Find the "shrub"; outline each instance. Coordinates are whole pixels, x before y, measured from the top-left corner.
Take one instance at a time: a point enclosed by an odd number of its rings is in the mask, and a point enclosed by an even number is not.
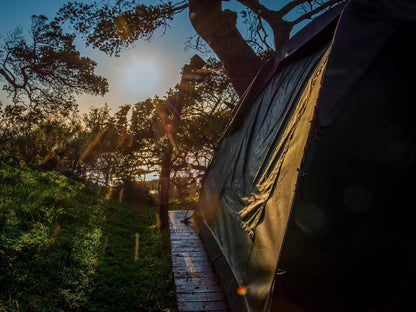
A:
[[[149,188],[143,184],[136,181],[126,180],[113,188],[112,194],[112,198],[121,202],[128,202],[138,204],[143,204],[152,206],[156,203],[150,192]]]

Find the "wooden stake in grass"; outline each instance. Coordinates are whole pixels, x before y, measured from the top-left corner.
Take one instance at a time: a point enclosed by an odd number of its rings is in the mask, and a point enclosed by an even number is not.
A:
[[[135,253],[134,260],[136,261],[138,260],[139,246],[139,233],[136,233],[135,238],[136,236],[135,245]]]
[[[155,216],[155,220],[156,224],[158,230],[160,231],[160,217],[159,213],[156,212]]]

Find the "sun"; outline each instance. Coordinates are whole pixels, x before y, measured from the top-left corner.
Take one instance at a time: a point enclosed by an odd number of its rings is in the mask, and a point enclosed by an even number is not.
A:
[[[151,60],[135,60],[126,67],[126,74],[125,78],[129,93],[138,98],[153,97],[156,93],[160,80],[160,76],[158,68],[156,64]]]

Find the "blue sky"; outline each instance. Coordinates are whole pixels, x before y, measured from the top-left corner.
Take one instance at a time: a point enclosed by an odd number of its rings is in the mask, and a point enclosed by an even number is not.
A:
[[[192,28],[187,17],[187,12],[184,12],[173,21],[171,29],[162,37],[158,35],[150,42],[137,42],[134,47],[122,53],[119,58],[109,57],[100,51],[87,48],[79,40],[77,46],[82,54],[88,56],[98,63],[96,72],[109,80],[110,90],[104,97],[96,97],[85,95],[79,97],[79,108],[82,113],[87,111],[89,106],[103,106],[106,102],[114,111],[123,104],[132,104],[155,95],[163,96],[169,88],[174,86],[180,80],[180,71],[183,65],[188,62],[194,53],[193,51],[185,51],[184,44],[187,37],[192,34]],[[2,0],[0,12],[0,35],[4,36],[9,31],[18,26],[22,27],[25,32],[30,26],[30,15],[35,14],[42,14],[52,19],[59,8],[68,1],[62,0],[18,0],[6,1]],[[7,101],[2,97],[3,102]]]
[[[134,47],[122,53],[119,58],[109,57],[100,51],[87,48],[79,41],[77,46],[83,55],[88,56],[97,62],[97,73],[107,78],[109,82],[110,92],[103,97],[80,96],[78,101],[81,113],[86,112],[90,106],[100,107],[107,103],[115,112],[119,106],[126,104],[133,104],[139,101],[155,95],[164,96],[169,88],[174,86],[180,79],[180,71],[183,65],[189,61],[195,51],[185,49],[184,43],[189,36],[195,34],[188,18],[187,10],[175,17],[164,37],[157,34],[151,42],[137,42]],[[4,36],[9,31],[20,25],[25,32],[30,26],[30,18],[31,14],[44,15],[52,19],[57,11],[68,0],[1,0],[0,13],[0,35]],[[286,1],[267,0],[261,2],[271,8],[276,8]],[[226,4],[237,10],[242,7],[233,0]],[[2,96],[1,101],[6,101]]]

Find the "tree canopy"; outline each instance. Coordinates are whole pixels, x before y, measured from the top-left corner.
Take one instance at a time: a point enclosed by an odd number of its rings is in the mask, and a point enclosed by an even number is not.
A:
[[[50,114],[48,118],[36,119],[30,127],[25,120],[17,117],[11,120],[0,110],[0,148],[31,165],[48,169],[61,171],[68,175],[90,180],[101,185],[119,187],[144,180],[146,174],[160,173],[165,162],[165,177],[171,182],[165,190],[169,197],[174,189],[179,196],[185,196],[190,185],[196,186],[206,170],[215,145],[230,116],[231,109],[237,101],[237,97],[218,60],[210,59],[205,62],[198,57],[194,57],[190,65],[185,65],[181,83],[170,89],[164,98],[157,97],[138,102],[133,105],[121,105],[113,114],[107,104],[99,108],[91,107],[89,111],[82,116],[75,112],[70,114],[60,111]]]
[[[74,44],[75,35],[64,33],[60,25],[55,21],[49,22],[45,16],[32,16],[32,23],[30,31],[30,42],[26,37],[21,28],[17,28],[6,35],[0,47],[0,80],[3,84],[3,88],[13,104],[8,106],[8,112],[20,114],[28,108],[39,113],[44,112],[49,112],[59,109],[64,110],[76,106],[75,94],[86,93],[97,95],[102,95],[108,91],[108,84],[106,79],[93,73],[97,63],[86,57],[82,57]]]
[[[271,10],[257,0],[234,0],[247,8],[241,13],[249,29],[249,34],[247,38],[243,37],[237,27],[237,13],[222,7],[222,2],[230,0],[192,0],[160,1],[156,4],[145,4],[139,1],[131,0],[95,1],[88,3],[75,1],[67,3],[59,12],[57,20],[61,22],[69,21],[76,31],[83,36],[87,44],[99,49],[111,55],[118,55],[120,51],[129,46],[137,40],[141,39],[150,40],[158,28],[165,31],[175,16],[188,8],[189,18],[197,34],[196,47],[200,46],[200,37],[209,45],[221,61],[238,95],[242,95],[262,64],[262,55],[269,55],[271,51],[277,50],[287,41],[294,26],[310,18],[342,0],[294,0],[286,2],[279,10]],[[265,31],[264,23],[271,27],[273,34],[273,46],[269,43],[268,38],[271,34]],[[287,20],[287,16],[293,9],[298,9],[299,13],[297,18],[293,20]]]

